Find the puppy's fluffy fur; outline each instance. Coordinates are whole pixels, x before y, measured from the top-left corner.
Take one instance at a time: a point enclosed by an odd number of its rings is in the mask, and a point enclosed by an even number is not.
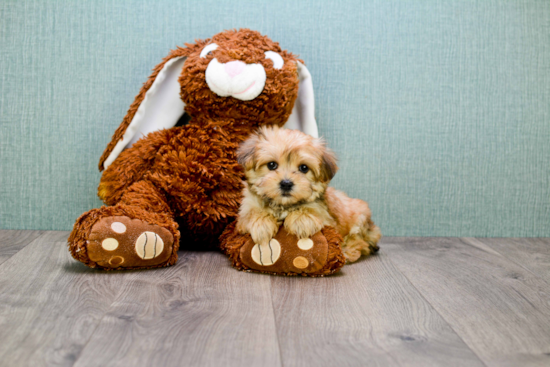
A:
[[[371,212],[366,202],[358,199],[351,199],[344,193],[327,186],[338,169],[334,153],[328,149],[322,139],[317,139],[296,130],[281,129],[276,127],[263,127],[242,144],[237,153],[239,163],[244,167],[247,181],[236,227],[240,233],[249,233],[256,244],[265,245],[274,237],[282,223],[287,231],[301,239],[310,237],[326,226],[333,226],[344,238],[342,249],[349,262],[355,262],[362,254],[367,255],[379,249],[377,243],[381,236],[380,229],[371,221]]]

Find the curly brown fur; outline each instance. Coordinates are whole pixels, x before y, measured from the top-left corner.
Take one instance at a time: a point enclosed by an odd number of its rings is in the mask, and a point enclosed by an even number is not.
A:
[[[247,270],[248,268],[242,262],[240,258],[240,250],[250,238],[237,232],[235,228],[237,222],[232,222],[225,229],[220,237],[220,249],[228,256],[234,267],[240,270]]]
[[[206,124],[202,126],[191,125],[154,132],[123,152],[115,162],[120,164],[113,164],[104,171],[99,187],[99,195],[106,203],[112,205],[118,203],[123,195],[132,195],[127,191],[136,176],[135,172],[143,171],[140,178],[159,189],[166,201],[165,208],[181,219],[188,229],[197,234],[208,234],[217,238],[227,223],[236,216],[241,196],[242,182],[242,170],[236,161],[235,152],[239,143],[249,134],[248,129],[236,125],[231,121]],[[156,151],[151,150],[151,146],[160,148]],[[140,205],[136,198],[136,205]]]

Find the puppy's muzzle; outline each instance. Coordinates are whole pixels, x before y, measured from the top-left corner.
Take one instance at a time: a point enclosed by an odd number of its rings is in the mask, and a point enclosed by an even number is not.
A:
[[[292,189],[294,185],[294,184],[291,180],[285,179],[280,182],[280,187],[283,194],[288,194]]]

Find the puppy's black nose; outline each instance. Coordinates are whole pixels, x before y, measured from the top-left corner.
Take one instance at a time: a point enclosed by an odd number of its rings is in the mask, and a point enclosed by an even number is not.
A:
[[[291,190],[294,185],[295,184],[291,181],[287,179],[280,181],[280,187],[283,192],[288,192]]]

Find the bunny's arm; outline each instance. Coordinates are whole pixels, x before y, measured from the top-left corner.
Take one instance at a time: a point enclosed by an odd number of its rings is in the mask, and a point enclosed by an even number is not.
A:
[[[158,153],[168,142],[169,138],[168,133],[171,129],[166,129],[151,133],[145,137],[137,141],[132,147],[122,151],[115,161],[103,172],[98,189],[98,195],[102,201],[109,205],[113,205],[118,202],[128,187],[133,183],[143,178],[145,174],[149,171]]]

